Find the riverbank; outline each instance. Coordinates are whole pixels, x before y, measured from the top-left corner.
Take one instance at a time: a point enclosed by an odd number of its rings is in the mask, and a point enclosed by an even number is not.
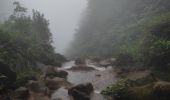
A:
[[[116,68],[112,66],[108,63],[103,63],[104,61],[102,63],[96,62],[90,60],[86,60],[85,63],[77,64],[73,61],[69,61],[65,63],[60,67],[46,66],[39,76],[34,77],[25,79],[25,83],[24,85],[20,85],[19,88],[14,91],[10,92],[8,96],[9,96],[15,100],[21,99],[22,100],[71,100],[72,97],[75,90],[74,88],[79,87],[83,88],[83,90],[88,90],[89,89],[88,85],[86,88],[87,83],[91,84],[92,88],[88,94],[84,93],[88,96],[89,100],[109,100],[115,98],[115,94],[116,94],[116,100],[124,100],[128,98],[130,98],[134,96],[139,96],[138,99],[128,99],[131,100],[146,100],[150,97],[147,96],[152,96],[151,94],[156,91],[161,91],[165,92],[164,88],[170,87],[169,83],[160,79],[156,76],[155,76],[151,70],[137,69],[126,69]],[[82,90],[76,89],[76,93],[74,94],[78,95]],[[74,90],[74,91],[70,94],[69,95],[68,91],[73,91],[69,89],[72,89]],[[170,93],[169,90],[162,94]],[[117,96],[119,97],[123,96],[124,99],[120,98],[117,98]],[[141,99],[141,96],[145,97],[145,99]],[[83,94],[81,100],[83,100]],[[159,87],[163,87],[163,88],[159,88]],[[77,99],[73,99],[74,100],[78,100]],[[133,96],[130,95],[133,94]],[[123,94],[118,94],[121,93]],[[126,95],[121,95],[124,94]],[[1,99],[4,100],[6,99]]]

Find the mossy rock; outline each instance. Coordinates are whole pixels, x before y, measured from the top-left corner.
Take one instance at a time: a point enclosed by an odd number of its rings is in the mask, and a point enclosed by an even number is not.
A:
[[[56,77],[56,78],[51,79],[47,79],[45,82],[46,87],[47,87],[51,90],[57,90],[62,87],[69,87],[72,85],[68,82],[67,81],[67,80],[63,78]]]
[[[126,97],[126,99],[130,98],[129,93],[130,92],[129,89],[132,85],[133,87],[133,82],[131,80],[126,79],[118,81],[116,84],[113,84],[109,86],[104,90],[100,93],[107,96],[111,96],[119,100],[124,100]]]
[[[35,76],[31,75],[28,75],[21,77],[17,79],[16,84],[18,86],[24,86],[31,80],[32,80],[36,81],[37,79]]]
[[[146,84],[148,85],[134,87],[130,88],[131,93],[130,91],[131,95],[131,100],[156,100],[152,98],[154,98],[153,94],[154,96],[154,91],[153,84]]]
[[[151,75],[148,75],[145,77],[137,79],[133,81],[134,86],[142,86],[152,83],[156,82],[157,80],[154,75],[150,74]]]
[[[110,96],[116,100],[170,100],[170,83],[168,82],[159,81],[155,82],[150,81],[150,84],[149,82],[145,84],[144,83],[139,85],[139,84],[136,85],[135,81],[130,80],[126,79],[127,80],[121,80],[119,81],[115,84],[113,84],[109,86],[104,90],[102,92],[103,95]],[[143,81],[138,81],[137,79],[138,83],[141,82],[145,82]]]
[[[27,100],[30,95],[30,94],[28,89],[24,87],[21,87],[17,89],[12,93],[12,97],[13,99],[11,100]]]
[[[156,82],[154,85],[154,95],[156,95],[158,99],[156,100],[170,100],[170,83],[169,82],[161,81],[160,82]]]
[[[60,70],[61,71],[58,71],[51,73],[46,74],[47,77],[52,78],[58,77],[63,78],[67,78],[68,74],[68,72]]]

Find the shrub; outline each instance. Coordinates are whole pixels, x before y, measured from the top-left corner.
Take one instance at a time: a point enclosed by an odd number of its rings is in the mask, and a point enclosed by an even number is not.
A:
[[[17,74],[17,78],[16,85],[19,86],[25,86],[29,81],[30,80],[37,80],[39,76],[40,76],[42,72],[38,69],[33,68],[35,69],[29,68],[31,69],[28,68],[23,69],[22,71],[18,71]]]
[[[125,79],[123,80],[118,81],[116,84],[113,84],[109,86],[104,90],[101,92],[101,94],[114,97],[115,98],[119,99],[119,100],[123,99],[127,98],[125,99],[129,98],[128,94],[129,96],[129,87],[131,87],[132,83],[132,81],[127,79]]]
[[[143,55],[143,59],[145,64],[153,66],[154,68],[158,68],[161,69],[166,70],[168,65],[169,65],[170,59],[170,26],[170,15],[168,14],[163,15],[157,16],[152,19],[147,24],[145,27],[144,33],[145,33],[141,49]]]
[[[117,66],[121,66],[132,65],[134,62],[133,56],[127,53],[122,53],[121,55],[120,53],[116,59],[116,62],[115,62]]]

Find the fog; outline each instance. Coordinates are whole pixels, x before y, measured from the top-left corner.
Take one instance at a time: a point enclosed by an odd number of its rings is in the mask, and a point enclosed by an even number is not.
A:
[[[86,7],[87,1],[85,0],[20,0],[18,1],[27,8],[29,9],[27,10],[35,9],[39,11],[45,15],[45,19],[46,17],[50,22],[50,29],[53,34],[53,44],[56,50],[56,52],[62,53],[63,54],[65,50],[68,46],[70,42],[73,38],[73,34],[75,33],[76,28],[78,28],[78,23],[82,15],[82,14]],[[12,11],[12,2],[17,0],[1,0],[0,3],[1,4],[0,9],[1,9],[0,14],[1,19],[5,19]]]

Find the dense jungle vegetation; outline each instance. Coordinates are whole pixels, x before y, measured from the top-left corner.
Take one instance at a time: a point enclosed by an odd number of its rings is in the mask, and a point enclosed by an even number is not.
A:
[[[0,19],[0,100],[63,100],[72,98],[74,100],[99,100],[95,97],[104,98],[100,100],[170,100],[170,16],[170,0],[88,0],[87,8],[80,23],[73,40],[65,55],[67,58],[56,52],[56,51],[52,44],[53,42],[53,37],[49,27],[49,20],[47,20],[43,14],[33,8],[32,13],[18,2],[12,3],[15,7],[12,14],[5,20]],[[32,99],[37,97],[40,99]]]
[[[60,67],[63,61],[64,63],[65,59],[62,55],[55,53],[53,46],[51,45],[52,41],[52,34],[49,29],[49,23],[47,19],[45,19],[44,15],[39,12],[35,10],[32,10],[32,14],[30,15],[28,14],[27,9],[27,8],[23,7],[19,2],[14,2],[15,8],[13,13],[7,20],[2,23],[0,23],[0,60],[1,64],[0,73],[3,75],[8,76],[16,75],[14,74],[10,75],[9,66],[12,71],[13,71],[17,74],[18,78],[22,77],[26,77],[23,75],[31,76],[29,75],[34,75],[33,73],[39,70],[39,67],[43,67],[38,65],[40,64],[51,65]],[[6,67],[3,67],[5,63]]]
[[[110,96],[117,100],[168,100],[169,96],[169,83],[166,82],[170,80],[170,73],[169,75],[170,67],[170,2],[167,0],[89,0],[87,9],[79,27],[75,35],[75,38],[72,43],[68,51],[68,55],[71,57],[92,58],[104,59],[111,58],[116,58],[116,60],[113,64],[114,68],[121,69],[119,76],[123,73],[123,79],[115,83],[110,85],[104,90],[101,93],[105,95]],[[136,79],[128,77],[128,73],[134,72],[137,70],[143,70],[143,69],[151,71],[151,74],[147,77]],[[139,76],[138,74],[133,76]],[[166,93],[164,90],[166,87]]]
[[[122,61],[117,62],[118,65],[127,65],[135,62],[142,65],[149,66],[155,66],[153,67],[160,66],[165,69],[169,66],[170,58],[170,33],[169,35],[170,29],[170,4],[168,0],[103,0],[90,0],[88,3],[88,7],[86,11],[85,15],[81,22],[80,26],[75,35],[75,38],[70,47],[68,51],[68,55],[74,57],[85,57],[83,58],[92,57],[106,58],[113,57],[117,58]],[[129,61],[125,61],[125,59]]]

